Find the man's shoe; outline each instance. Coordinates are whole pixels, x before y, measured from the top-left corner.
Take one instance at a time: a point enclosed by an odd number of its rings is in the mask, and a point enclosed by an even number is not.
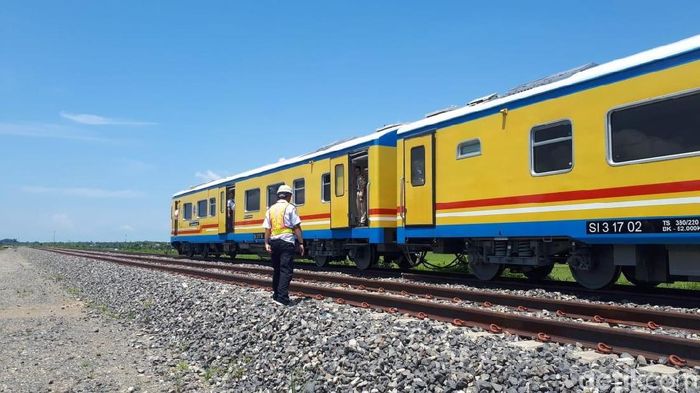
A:
[[[275,302],[284,306],[289,306],[292,304],[291,300],[287,299],[285,299],[275,298],[274,300]]]

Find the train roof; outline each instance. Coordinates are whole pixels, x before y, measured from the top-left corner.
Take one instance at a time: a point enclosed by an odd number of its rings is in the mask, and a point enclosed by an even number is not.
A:
[[[489,115],[497,112],[502,108],[515,109],[506,105],[519,103],[523,106],[541,100],[552,98],[548,93],[567,88],[581,85],[594,80],[600,80],[608,76],[646,64],[684,54],[700,48],[700,34],[689,38],[599,65],[590,64],[554,75],[531,83],[520,86],[503,95],[491,95],[475,100],[463,107],[447,110],[414,122],[405,124],[396,131],[399,138],[459,123],[479,114]],[[605,80],[600,83],[610,83]],[[582,89],[588,88],[583,85]]]
[[[230,176],[194,186],[188,189],[177,192],[172,197],[176,197],[195,192],[219,186],[229,183],[233,183],[274,170],[286,167],[290,167],[309,160],[323,158],[345,150],[350,150],[374,144],[381,144],[384,140],[398,129],[399,125],[391,125],[379,129],[371,134],[339,141],[324,146],[312,152],[308,153],[292,158],[283,160]],[[390,142],[394,145],[394,138]]]

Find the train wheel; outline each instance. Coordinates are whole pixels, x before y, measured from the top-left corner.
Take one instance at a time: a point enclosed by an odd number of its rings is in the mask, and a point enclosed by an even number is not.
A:
[[[635,276],[635,266],[623,266],[621,270],[624,277],[631,283],[638,287],[643,288],[652,288],[657,286],[660,282],[655,282],[643,281],[637,280]]]
[[[316,266],[321,267],[322,267],[326,266],[329,260],[329,257],[325,255],[321,256],[322,255],[318,255],[313,257],[314,263],[315,261]]]
[[[418,265],[423,261],[421,253],[408,253],[409,258],[408,259],[405,252],[398,259],[398,263],[401,270],[408,270]]]
[[[195,248],[192,246],[190,245],[186,247],[186,256],[189,258],[193,258],[195,254]]]
[[[571,255],[567,261],[574,279],[581,285],[589,289],[602,289],[614,283],[619,278],[621,271],[620,266],[614,266],[613,251],[612,247],[601,246],[592,248],[589,253],[580,253]]]
[[[494,279],[501,275],[503,270],[503,266],[499,264],[485,263],[470,263],[470,267],[473,274],[480,280],[485,281],[489,281]]]
[[[485,259],[481,253],[476,251],[471,251],[466,254],[471,272],[480,280],[485,281],[489,281],[499,277],[504,268],[503,265],[497,264],[487,263]]]
[[[528,280],[535,281],[540,281],[544,279],[552,272],[554,265],[552,265],[537,267],[525,272],[524,273]]]
[[[205,259],[209,257],[209,246],[205,244],[206,245],[201,246],[200,251],[200,255]]]
[[[230,251],[226,254],[233,260],[235,260],[235,259],[237,255],[238,254],[234,251]]]
[[[375,249],[372,245],[365,245],[352,248],[349,253],[349,257],[356,265],[359,270],[365,270],[369,268],[377,263],[379,257]]]

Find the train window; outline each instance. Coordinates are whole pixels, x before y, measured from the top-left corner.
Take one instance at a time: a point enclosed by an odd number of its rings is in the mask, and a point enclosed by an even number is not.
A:
[[[277,184],[269,185],[267,188],[267,206],[269,207],[276,203],[278,199],[277,195],[277,191],[281,185],[285,184],[283,183],[275,183]]]
[[[220,202],[219,200],[220,206],[220,213],[222,213],[223,215],[225,209],[226,203],[225,196],[225,192],[223,191],[221,191],[220,196]]]
[[[668,159],[700,154],[700,105],[700,92],[696,91],[691,94],[670,97],[613,110],[608,114],[610,146],[610,158],[613,163],[623,163],[650,160]]]
[[[410,150],[411,168],[411,186],[421,186],[425,184],[425,146],[418,146],[414,147]]]
[[[212,217],[216,216],[216,198],[210,198],[209,201],[209,215]]]
[[[344,186],[345,185],[344,178],[344,164],[336,164],[335,167],[335,197],[339,197],[343,196],[345,191]]]
[[[305,202],[305,179],[301,178],[302,179],[297,179],[293,181],[293,203],[296,205],[303,205]]]
[[[246,190],[245,195],[245,212],[254,211],[260,211],[260,188],[256,188],[258,189]]]
[[[531,144],[532,148],[531,157],[531,168],[534,175],[552,174],[569,172],[573,165],[573,156],[572,125],[570,121],[567,120],[554,123],[534,127],[531,131]]]
[[[186,220],[191,220],[192,218],[192,211],[193,213],[192,206],[193,208],[192,203],[185,203],[183,206],[183,218]]]
[[[207,215],[207,200],[205,199],[206,200],[201,200],[197,202],[197,215],[199,218],[206,217]]]
[[[326,173],[321,176],[322,203],[323,202],[329,202],[331,197],[331,188],[330,173]]]
[[[476,156],[481,155],[481,147],[479,139],[474,139],[466,141],[459,144],[457,150],[457,159],[461,159]]]

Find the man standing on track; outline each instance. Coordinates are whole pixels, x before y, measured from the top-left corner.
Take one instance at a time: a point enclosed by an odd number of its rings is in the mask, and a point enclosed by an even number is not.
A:
[[[291,304],[288,292],[293,272],[293,261],[295,249],[295,240],[299,242],[300,255],[304,254],[303,240],[301,226],[301,220],[297,213],[296,206],[290,203],[292,195],[292,188],[285,184],[279,187],[277,193],[278,201],[267,210],[263,226],[265,230],[265,251],[270,252],[274,270],[273,277],[273,300],[286,306]]]

